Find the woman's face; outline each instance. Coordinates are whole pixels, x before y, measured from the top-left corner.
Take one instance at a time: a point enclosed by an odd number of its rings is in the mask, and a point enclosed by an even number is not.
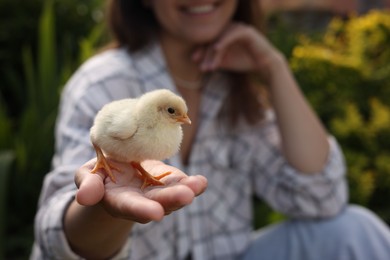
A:
[[[238,0],[149,0],[148,4],[153,10],[162,30],[163,37],[170,37],[193,44],[200,44],[213,41],[222,31],[230,21],[235,12]]]

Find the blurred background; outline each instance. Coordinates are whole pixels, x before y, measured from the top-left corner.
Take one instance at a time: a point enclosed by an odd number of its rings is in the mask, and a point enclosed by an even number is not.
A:
[[[346,156],[350,189],[350,201],[367,207],[377,213],[386,223],[390,225],[390,209],[388,201],[390,195],[390,0],[260,0],[263,6],[266,23],[266,33],[274,44],[285,54],[302,89],[330,132],[339,140]],[[61,89],[74,70],[108,40],[104,25],[104,0],[0,0],[0,259],[28,259],[33,238],[33,221],[43,177],[49,170],[54,145],[53,130]],[[259,227],[284,218],[259,201],[253,199],[256,206],[254,226]]]

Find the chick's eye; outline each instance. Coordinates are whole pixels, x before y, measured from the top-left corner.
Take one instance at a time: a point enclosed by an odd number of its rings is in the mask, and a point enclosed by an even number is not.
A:
[[[173,114],[175,113],[175,109],[174,109],[170,107],[167,109],[168,113]]]

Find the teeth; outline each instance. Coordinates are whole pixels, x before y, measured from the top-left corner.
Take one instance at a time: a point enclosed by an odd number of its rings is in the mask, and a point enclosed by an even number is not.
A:
[[[190,13],[197,14],[199,14],[206,13],[212,11],[214,8],[215,7],[211,4],[207,4],[209,5],[203,5],[191,7],[186,10]]]

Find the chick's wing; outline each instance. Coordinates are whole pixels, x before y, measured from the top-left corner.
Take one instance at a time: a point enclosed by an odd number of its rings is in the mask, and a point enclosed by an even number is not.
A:
[[[134,111],[136,101],[132,99],[124,99],[126,100],[121,100],[110,103],[107,109],[107,116],[109,116],[109,123],[106,127],[106,133],[110,136],[115,139],[121,139],[123,140],[131,138],[137,130],[138,126],[137,122],[137,118],[135,114],[135,109]]]

